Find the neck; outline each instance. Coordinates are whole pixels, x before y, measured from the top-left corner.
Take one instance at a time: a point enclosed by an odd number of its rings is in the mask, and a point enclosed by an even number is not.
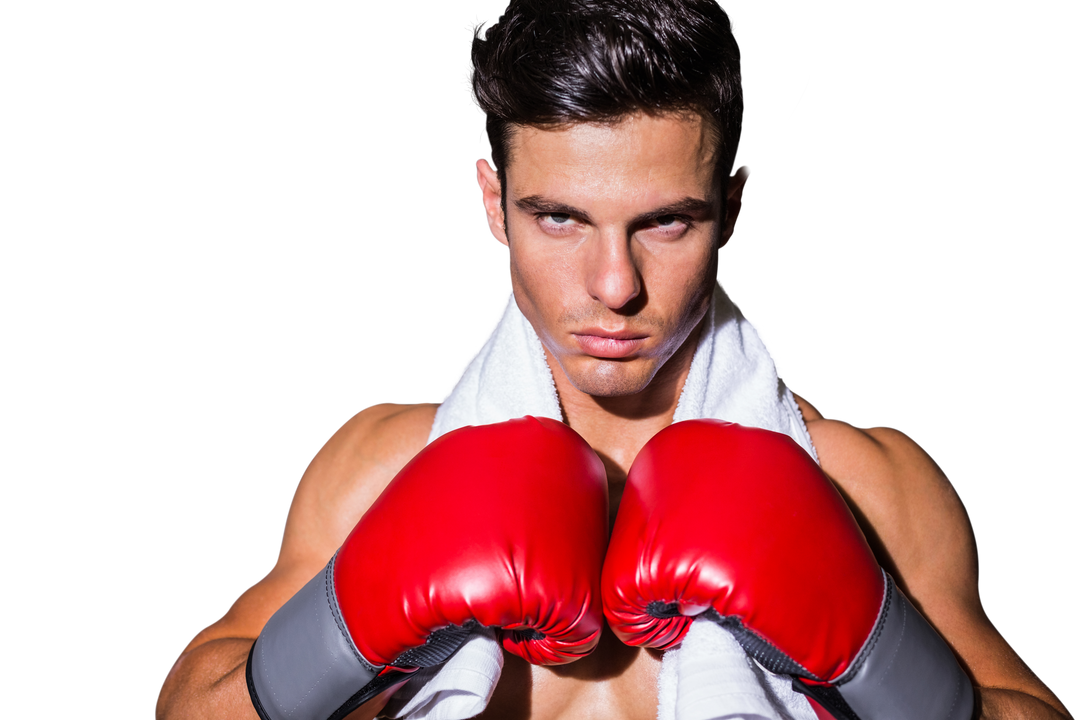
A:
[[[574,387],[553,356],[545,349],[548,364],[551,370],[565,420],[592,446],[604,462],[610,479],[617,482],[625,477],[630,465],[643,445],[658,431],[671,424],[695,353],[705,320],[703,319],[676,352],[661,367],[646,387],[636,394],[613,397],[601,397],[586,394]]]

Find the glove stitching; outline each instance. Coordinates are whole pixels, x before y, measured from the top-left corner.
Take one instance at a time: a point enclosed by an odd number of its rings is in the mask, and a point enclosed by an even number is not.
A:
[[[272,681],[269,683],[269,687],[271,694],[275,700],[275,706],[277,703],[277,696],[276,685]],[[267,663],[265,651],[265,647],[260,647],[259,650],[260,659],[263,665]]]
[[[956,677],[954,684],[954,691],[948,714],[949,719],[954,717],[954,712],[961,690],[962,682],[960,677]],[[960,672],[963,673],[962,669]]]
[[[273,705],[284,710],[287,715],[291,715],[303,704],[306,699],[332,669],[335,664],[332,660],[328,666],[303,695],[291,708],[281,708],[280,701],[278,696],[276,683],[271,678],[265,678],[272,697],[274,700]],[[265,643],[260,643],[256,640],[252,648],[252,655],[257,650],[261,665],[267,664]],[[333,652],[328,645],[325,638],[321,639],[327,656],[334,657]],[[264,717],[260,702],[256,709],[260,717]],[[249,692],[254,689],[253,683],[249,683]],[[251,662],[249,658],[249,668]]]
[[[902,622],[899,632],[899,637],[895,644],[893,652],[888,664],[880,674],[878,684],[879,685],[883,684],[900,652],[900,648],[903,640],[906,628],[906,623],[908,615],[908,609],[906,604],[900,603],[902,613]]]
[[[318,679],[314,682],[308,690],[298,701],[292,708],[286,711],[290,715],[296,711],[304,702],[307,698],[334,666],[332,661],[329,666],[325,669]],[[324,649],[327,649],[328,654],[332,654],[332,652],[324,640]]]
[[[837,687],[852,681],[866,662],[880,638],[891,610],[894,584],[892,578],[882,570],[885,580],[885,590],[883,602],[879,617],[870,636],[850,667],[832,684]]]
[[[304,702],[309,695],[313,692],[335,665],[335,661],[331,660],[330,663],[320,676],[309,688],[293,707],[287,711],[290,715],[296,711]],[[330,569],[329,564],[324,574],[328,596],[328,603],[331,614],[340,630],[343,628],[338,620],[332,604],[330,602],[329,590],[330,584],[329,579]],[[328,657],[333,658],[335,655],[325,637],[322,637],[322,643]]]
[[[332,579],[337,553],[333,557],[324,570],[324,577],[327,601],[334,621],[346,642],[347,646],[364,668],[377,675],[381,669],[373,665],[363,657],[355,646],[341,616],[332,587]]]
[[[245,670],[245,680],[253,706],[261,720],[271,720],[263,705],[255,685],[253,665],[254,665],[256,656],[255,651],[258,643],[257,639],[249,652],[247,663]],[[272,686],[270,691],[273,693]]]

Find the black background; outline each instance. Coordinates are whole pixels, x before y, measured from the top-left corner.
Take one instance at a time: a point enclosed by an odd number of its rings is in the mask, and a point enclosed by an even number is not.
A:
[[[271,565],[289,493],[313,450],[351,411],[381,399],[434,399],[482,335],[505,285],[505,255],[485,231],[472,176],[481,124],[457,84],[471,17],[494,18],[499,6],[457,2],[403,7],[363,17],[292,15],[201,18],[178,25],[188,29],[159,81],[171,99],[161,121],[165,190],[157,227],[166,249],[162,272],[151,282],[154,385],[151,451],[162,479],[152,588],[165,620],[152,639],[154,688],[180,645]],[[829,414],[863,424],[887,422],[913,434],[943,463],[970,508],[982,550],[984,599],[990,615],[1036,668],[1068,697],[1074,685],[1058,652],[1067,616],[1062,570],[1073,563],[1064,529],[1068,516],[1066,417],[1068,382],[1056,336],[1067,336],[1066,305],[1040,272],[1050,261],[1027,240],[1014,118],[1018,100],[992,88],[1018,80],[986,61],[1003,29],[964,19],[876,9],[819,12],[803,4],[732,4],[746,56],[748,119],[742,156],[755,170],[738,236],[724,257],[724,281],[749,315],[768,326],[794,386]],[[814,84],[790,126],[781,127],[813,62]]]

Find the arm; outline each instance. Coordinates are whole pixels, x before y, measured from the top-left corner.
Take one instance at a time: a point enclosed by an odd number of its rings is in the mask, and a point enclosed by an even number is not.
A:
[[[322,568],[393,477],[425,445],[436,407],[432,405],[403,406],[380,405],[361,412],[342,427],[316,456],[302,478],[290,509],[278,562],[265,578],[243,594],[223,618],[201,632],[184,650],[167,677],[157,702],[158,720],[173,718],[240,718],[258,720],[246,688],[245,671],[248,652],[269,617]],[[373,717],[389,699],[396,686],[358,710],[352,718]]]
[[[1030,718],[1034,720],[1059,720],[1072,717],[1048,689],[1044,690],[1054,700],[1052,704],[1023,691],[1002,688],[976,687],[979,717],[984,720],[1008,720],[1012,718]],[[1025,670],[1034,678],[1034,674],[1024,665]]]
[[[961,501],[942,471],[919,446],[900,432],[883,428],[861,430],[841,422],[825,419],[811,405],[797,398],[826,474],[834,481],[862,528],[881,565],[891,573],[908,597],[952,648],[975,685],[977,717],[992,720],[1011,718],[1042,718],[1059,720],[1071,718],[1064,706],[1021,660],[987,618],[979,599],[977,552],[971,524]]]

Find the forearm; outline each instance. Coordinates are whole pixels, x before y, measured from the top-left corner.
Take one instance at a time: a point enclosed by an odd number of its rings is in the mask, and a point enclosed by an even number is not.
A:
[[[156,713],[158,720],[170,720],[182,718],[186,720],[216,719],[259,720],[249,698],[245,677],[246,659],[254,641],[244,638],[222,638],[206,642],[186,652],[179,658],[166,679],[158,700]]]
[[[259,720],[249,695],[245,676],[247,659],[254,640],[243,638],[221,638],[204,643],[183,654],[173,667],[165,681],[157,703],[156,716],[158,720]],[[365,703],[348,716],[348,720],[372,720],[402,683],[398,683]]]
[[[993,688],[976,688],[976,694],[978,706],[977,720],[1073,720],[1062,705],[1059,709],[1036,697],[1019,691]]]

